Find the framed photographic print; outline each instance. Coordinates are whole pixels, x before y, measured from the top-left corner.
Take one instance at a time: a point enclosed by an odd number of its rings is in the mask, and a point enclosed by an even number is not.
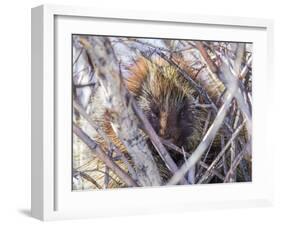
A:
[[[45,5],[32,9],[32,216],[44,220],[181,211],[199,209],[269,205],[272,201],[272,178],[267,176],[272,167],[272,151],[268,146],[265,134],[267,130],[266,120],[268,104],[266,98],[272,75],[272,21],[259,19],[138,12],[123,12],[75,7]]]

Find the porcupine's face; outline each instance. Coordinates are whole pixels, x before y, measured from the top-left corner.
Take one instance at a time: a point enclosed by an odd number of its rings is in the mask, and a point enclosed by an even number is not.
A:
[[[165,139],[170,141],[180,147],[185,145],[187,138],[191,135],[193,131],[192,124],[192,115],[189,111],[189,104],[188,100],[184,99],[183,98],[182,102],[175,105],[172,100],[164,100],[163,99],[164,103],[156,98],[149,103],[149,107],[145,112],[151,124],[155,130],[158,134],[160,136]],[[143,104],[140,100],[140,105]],[[165,99],[165,96],[162,97]]]
[[[193,90],[186,81],[186,80],[179,76],[175,68],[168,66],[160,66],[152,64],[148,64],[146,70],[146,76],[139,80],[137,86],[139,86],[138,92],[136,95],[137,102],[144,112],[158,135],[164,139],[168,140],[180,147],[186,147],[189,137],[191,137],[194,132],[194,120],[192,108],[193,94]]]

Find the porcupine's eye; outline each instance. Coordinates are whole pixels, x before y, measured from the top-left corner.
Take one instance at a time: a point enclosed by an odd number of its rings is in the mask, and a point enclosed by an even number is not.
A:
[[[151,108],[151,112],[149,114],[148,118],[152,126],[157,133],[159,130],[159,117],[160,113],[159,109],[155,106]]]
[[[158,107],[154,104],[155,105],[152,105],[151,109],[151,113],[153,117],[159,119],[160,112]]]
[[[178,115],[178,121],[179,125],[181,128],[181,137],[186,137],[192,134],[193,129],[191,125],[192,123],[192,118],[193,118],[192,114],[189,110],[187,106],[186,106],[182,108]]]
[[[185,120],[187,116],[185,108],[184,110],[183,108],[180,112],[180,118],[181,120]]]

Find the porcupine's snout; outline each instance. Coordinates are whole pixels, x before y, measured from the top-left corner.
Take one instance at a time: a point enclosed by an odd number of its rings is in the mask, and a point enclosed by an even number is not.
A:
[[[183,110],[179,112],[176,111],[162,112],[159,113],[159,128],[158,135],[164,139],[167,140],[180,147],[184,145],[186,141],[187,137],[191,135],[193,131],[192,124],[192,118],[187,116],[186,111],[186,109]]]

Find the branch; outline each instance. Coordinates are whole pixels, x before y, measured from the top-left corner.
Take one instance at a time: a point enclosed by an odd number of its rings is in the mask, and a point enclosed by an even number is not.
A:
[[[102,96],[104,104],[107,110],[107,115],[109,116],[111,125],[115,133],[122,142],[133,160],[138,180],[142,186],[157,186],[162,184],[157,166],[145,138],[139,128],[138,121],[134,113],[121,77],[119,73],[118,67],[116,64],[116,57],[112,49],[110,42],[107,38],[97,37],[92,37],[91,40],[95,45],[91,45],[85,38],[80,38],[80,42],[86,50],[86,51],[93,67],[97,68],[97,78],[103,90],[103,96]]]
[[[239,164],[247,153],[248,151],[249,146],[250,148],[251,141],[249,141],[244,147],[242,151],[238,154],[234,160],[232,165],[225,177],[224,182],[229,182],[234,172],[238,166]]]
[[[204,46],[201,41],[195,41],[195,44],[200,53],[208,66],[210,69],[212,73],[216,74],[218,72],[218,68],[216,64],[212,61],[209,55],[205,49]]]
[[[135,171],[133,167],[131,165],[128,160],[124,155],[111,141],[105,133],[89,116],[78,102],[74,100],[73,102],[73,106],[83,117],[90,125],[102,138],[106,145],[109,150],[110,151],[114,151],[119,155],[121,156],[121,160],[125,163],[128,169],[134,180],[137,180],[137,176]]]
[[[90,176],[86,173],[79,171],[81,172],[78,172],[79,175],[88,181],[95,185],[98,189],[102,189],[102,187]]]
[[[249,66],[253,60],[250,58],[245,66],[242,70],[240,76],[238,76],[239,72],[238,68],[240,68],[242,60],[243,59],[241,59],[244,53],[244,48],[245,50],[244,44],[242,44],[238,46],[237,55],[235,62],[235,68],[237,76],[234,76],[232,71],[230,70],[230,66],[227,60],[222,56],[221,57],[222,63],[220,67],[219,67],[213,62],[205,49],[203,44],[199,41],[196,41],[196,46],[204,59],[205,60],[208,67],[212,73],[219,75],[219,77],[227,89],[232,89],[230,88],[234,85],[239,87],[237,87],[237,92],[234,93],[234,96],[237,101],[240,108],[247,119],[247,127],[249,134],[251,131],[252,126],[251,121],[251,114],[249,108],[246,104],[243,97],[242,92],[238,85],[240,81],[236,78],[240,77],[243,78],[247,73],[249,69]],[[228,125],[227,128],[229,129]]]
[[[77,137],[79,137],[89,148],[100,160],[104,162],[106,166],[107,166],[121,178],[128,186],[132,187],[136,187],[139,185],[127,174],[114,162],[100,149],[99,145],[95,142],[81,129],[74,123],[73,124],[73,131]]]
[[[244,77],[245,79],[245,77],[248,72],[250,68],[250,66],[252,63],[252,56],[250,57],[249,58],[246,63],[246,64],[243,69],[242,68],[240,75],[239,73],[239,78],[241,81]]]
[[[236,86],[237,91],[233,94],[236,100],[241,111],[247,120],[246,124],[247,126],[248,133],[250,134],[252,130],[252,118],[250,110],[248,105],[247,105],[245,100],[243,96],[243,91],[241,87],[242,87],[239,79],[238,78],[238,73],[237,75],[230,69],[230,65],[228,59],[227,59],[223,56],[221,56],[222,63],[219,69],[219,76],[221,80],[224,84],[227,89],[232,89],[233,86]],[[248,66],[244,66],[247,67],[248,69]]]
[[[183,154],[182,150],[180,148],[169,141],[162,139],[161,139],[164,145],[172,149],[181,154]],[[224,176],[216,170],[215,169],[211,169],[211,172],[219,178],[219,179],[224,180]],[[201,161],[198,162],[200,166],[206,169],[210,168],[209,167],[205,162]],[[190,153],[186,152],[185,151],[185,155],[189,158],[191,155]]]
[[[240,71],[240,67],[241,67],[245,51],[245,44],[243,43],[238,43],[236,54],[236,59],[235,59],[233,68],[235,73],[238,75],[239,75]]]
[[[203,183],[207,178],[210,172],[210,170],[214,168],[214,167],[220,159],[225,153],[229,147],[232,143],[234,139],[238,136],[241,130],[245,124],[246,120],[245,119],[242,123],[235,131],[224,147],[213,161],[212,163],[201,178],[198,182],[199,183]]]

